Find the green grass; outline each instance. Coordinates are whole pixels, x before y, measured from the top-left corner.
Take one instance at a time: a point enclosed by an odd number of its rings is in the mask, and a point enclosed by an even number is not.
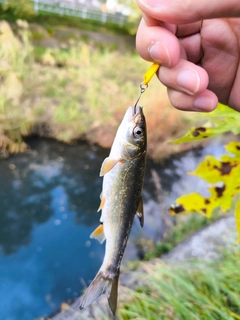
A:
[[[164,319],[184,320],[188,319],[205,320],[223,320],[240,319],[240,252],[239,248],[235,248],[232,252],[224,252],[222,259],[219,261],[208,262],[204,261],[194,261],[182,264],[166,264],[161,262],[146,266],[147,274],[139,274],[139,282],[143,284],[136,291],[125,288],[125,301],[120,304],[118,312],[119,318],[124,320],[133,319],[145,319],[149,320]]]
[[[122,115],[121,110],[132,103],[138,94],[138,86],[141,80],[141,76],[145,70],[145,63],[135,54],[127,52],[123,57],[118,51],[99,50],[86,44],[82,44],[68,49],[53,48],[47,49],[36,47],[34,51],[35,58],[41,65],[35,64],[30,75],[31,80],[25,83],[27,97],[35,96],[36,92],[42,98],[34,101],[31,106],[31,110],[35,115],[39,115],[38,109],[43,110],[44,105],[48,114],[48,119],[54,127],[58,127],[56,137],[66,142],[70,141],[80,136],[90,129],[92,126],[104,128],[108,127],[117,128],[119,123],[115,118],[114,114],[118,114]],[[130,60],[131,62],[130,68],[131,76],[126,79],[126,66]],[[63,135],[66,130],[66,136]]]

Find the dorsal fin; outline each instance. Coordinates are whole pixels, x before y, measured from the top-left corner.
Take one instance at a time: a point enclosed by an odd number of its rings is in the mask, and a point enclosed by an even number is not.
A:
[[[91,233],[90,238],[92,238],[97,239],[101,244],[105,241],[106,237],[105,237],[103,224],[101,224]]]
[[[121,159],[116,159],[107,157],[103,162],[101,168],[100,172],[100,176],[103,176],[104,175],[112,169],[120,160]]]

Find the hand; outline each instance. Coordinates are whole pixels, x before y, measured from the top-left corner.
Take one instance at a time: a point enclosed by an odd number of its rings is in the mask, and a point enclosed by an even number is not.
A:
[[[136,0],[143,13],[143,18],[138,29],[136,41],[137,50],[142,57],[149,61],[158,61],[161,65],[158,74],[159,79],[168,89],[169,98],[173,106],[181,110],[198,111],[211,111],[216,108],[218,101],[228,105],[240,112],[240,0],[234,0],[150,0]]]

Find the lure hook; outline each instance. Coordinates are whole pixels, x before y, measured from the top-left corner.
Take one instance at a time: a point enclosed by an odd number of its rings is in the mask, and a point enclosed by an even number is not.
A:
[[[143,81],[140,85],[140,92],[136,102],[134,106],[134,115],[136,112],[136,107],[140,99],[142,94],[145,92],[148,87],[148,84],[145,84]]]
[[[135,115],[136,111],[136,107],[140,99],[142,94],[145,92],[148,87],[148,84],[154,75],[158,70],[160,66],[160,64],[158,63],[153,63],[147,71],[144,76],[143,81],[140,85],[140,93],[134,106],[133,111]]]

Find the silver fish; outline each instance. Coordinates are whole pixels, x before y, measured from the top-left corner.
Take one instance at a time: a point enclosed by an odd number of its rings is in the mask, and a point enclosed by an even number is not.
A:
[[[101,294],[106,293],[111,311],[115,315],[117,304],[118,281],[120,269],[120,265],[136,213],[140,221],[140,225],[143,226],[144,219],[141,193],[143,185],[146,157],[146,147],[147,143],[146,132],[146,123],[142,108],[138,106],[128,108],[116,134],[109,156],[104,161],[101,168],[100,176],[104,176],[103,181],[103,187],[101,197],[101,203],[99,208],[102,212],[100,220],[101,224],[89,237],[98,239],[102,244],[106,238],[105,256],[99,271],[81,299],[80,306],[80,310],[94,302]]]

